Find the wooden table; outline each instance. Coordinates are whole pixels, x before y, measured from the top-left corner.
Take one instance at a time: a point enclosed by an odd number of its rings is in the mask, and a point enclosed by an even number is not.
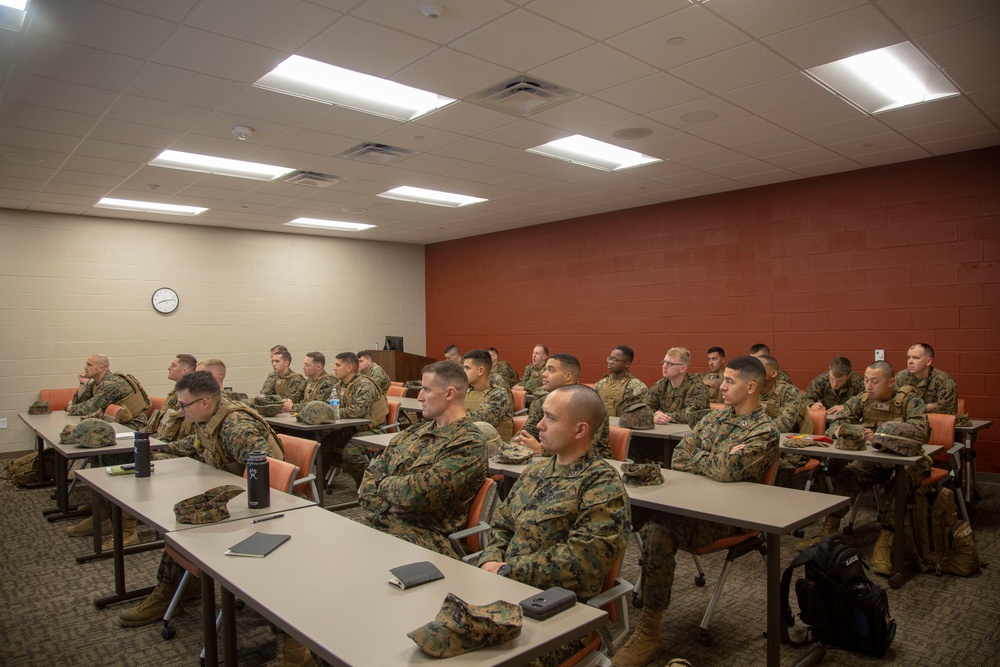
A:
[[[673,423],[664,425],[656,425],[650,430],[644,430],[632,429],[632,438],[640,437],[664,440],[664,467],[670,468],[672,464],[672,454],[676,444],[693,430],[685,423]],[[609,426],[619,427],[619,417],[609,417]]]
[[[236,665],[236,642],[232,603],[234,594],[290,635],[303,642],[326,662],[337,666],[433,664],[454,667],[502,665],[521,665],[607,623],[607,613],[581,604],[542,622],[525,618],[521,636],[501,645],[441,660],[423,653],[405,634],[433,619],[449,591],[472,604],[485,604],[501,599],[515,603],[536,593],[538,589],[488,572],[404,541],[318,508],[307,508],[255,527],[245,522],[218,524],[167,534],[166,541],[223,586],[223,649],[226,665]],[[418,561],[430,561],[442,571],[444,579],[404,591],[387,584],[390,568]],[[226,557],[223,551],[257,531],[293,536],[264,559]],[[303,597],[301,581],[320,588]],[[321,598],[327,601],[321,608],[316,601]]]

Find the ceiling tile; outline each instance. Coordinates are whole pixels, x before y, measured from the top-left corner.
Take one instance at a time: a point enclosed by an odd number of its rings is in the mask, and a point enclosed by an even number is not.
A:
[[[649,65],[602,44],[595,44],[531,70],[529,74],[583,93],[591,93],[607,88],[623,84],[656,73],[656,69]]]
[[[868,0],[811,0],[804,2],[797,0],[756,0],[752,3],[748,3],[743,0],[714,0],[704,6],[709,10],[738,25],[744,30],[756,37],[762,37],[787,30],[866,4]]]
[[[978,20],[935,32],[915,40],[918,46],[926,51],[933,61],[941,67],[946,68],[981,59],[996,48],[996,37],[1000,30],[1000,12]]]
[[[96,116],[10,101],[0,102],[0,121],[4,126],[31,129],[50,133],[54,128],[58,128],[58,133],[80,137],[84,136],[93,129],[99,118]]]
[[[936,0],[878,0],[877,5],[885,12],[911,36],[918,37],[972,21],[996,13],[1000,10],[995,3],[978,0],[950,0],[944,3]]]
[[[731,145],[732,149],[753,157],[764,158],[773,155],[788,153],[813,147],[814,143],[792,133],[787,133],[757,140]]]
[[[262,119],[285,125],[297,125],[305,123],[328,110],[330,105],[324,103],[252,87],[246,87],[237,95],[219,107],[219,111],[225,112],[235,117]]]
[[[443,15],[437,19],[431,19],[422,13],[420,3],[400,3],[396,0],[368,0],[351,12],[352,16],[395,29],[440,44],[446,44],[496,19],[512,10],[512,6],[501,0],[465,0],[460,3],[452,3],[446,6]]]
[[[766,160],[773,164],[786,168],[798,171],[797,167],[823,162],[841,160],[842,158],[826,148],[818,147],[812,147],[806,149],[784,154],[769,156]]]
[[[395,81],[414,87],[457,99],[460,99],[510,77],[517,73],[515,70],[448,48],[441,48],[405,67],[390,78]]]
[[[990,121],[980,115],[948,120],[937,123],[899,130],[906,137],[919,144],[929,143],[971,135],[992,132],[996,129]]]
[[[977,91],[1000,84],[1000,59],[994,58],[985,58],[978,60],[969,61],[944,69],[946,75],[951,78],[960,90],[968,92]]]
[[[171,130],[188,131],[212,113],[209,109],[177,104],[163,100],[154,100],[149,98],[132,95],[122,95],[106,113],[105,118],[123,121],[133,121],[140,118],[144,126],[152,126]]]
[[[885,133],[858,138],[836,143],[827,143],[826,146],[831,150],[843,156],[858,159],[862,156],[889,151],[893,151],[903,148],[913,148],[914,144],[901,134],[894,132],[885,132]]]
[[[168,4],[160,0],[105,0],[106,4],[114,5],[141,13],[159,17],[174,21],[181,21],[200,0],[172,0]]]
[[[754,137],[762,139],[784,134],[785,130],[769,122],[758,117],[753,116],[736,120],[730,123],[726,123],[695,130],[690,133],[721,145],[727,146],[745,141],[745,137]]]
[[[752,42],[738,46],[732,49],[711,55],[672,69],[670,73],[695,85],[715,93],[719,93],[792,73],[798,71],[795,67],[758,43]]]
[[[723,124],[747,117],[750,113],[718,97],[707,97],[652,113],[646,115],[652,118],[675,128],[686,131],[691,131]],[[700,114],[707,113],[716,115],[714,119],[703,121],[697,121],[685,115],[696,112]]]
[[[562,131],[530,120],[520,119],[513,123],[482,133],[478,138],[522,149],[531,148],[567,136],[572,133]]]
[[[978,114],[977,109],[963,96],[953,96],[918,105],[914,105],[878,114],[876,118],[890,127],[901,129],[931,124],[937,122],[961,118]]]
[[[591,129],[626,119],[634,115],[630,112],[597,99],[587,96],[568,101],[546,110],[531,115],[533,121],[556,127],[571,133],[585,134]]]
[[[220,0],[203,0],[187,23],[197,28],[286,52],[294,52],[313,36],[343,15],[338,12],[301,0]]]
[[[596,39],[603,40],[620,33],[646,24],[665,15],[690,6],[689,0],[632,0],[614,5],[614,10],[610,12],[606,0],[537,0],[530,3],[530,10]]]
[[[156,55],[155,62],[178,68],[198,71],[225,79],[251,84],[279,64],[288,55],[283,52],[193,28],[185,27],[176,33]]]
[[[794,132],[850,119],[861,118],[864,114],[839,97],[831,97],[762,114],[763,117]]]
[[[80,138],[71,136],[22,128],[6,127],[3,131],[3,140],[5,144],[28,152],[37,151],[45,151],[60,154],[71,153],[80,142]]]
[[[150,58],[176,28],[175,22],[89,0],[75,0],[71,2],[37,2],[32,10],[32,18],[28,25],[27,33],[75,44],[143,59]]]
[[[1000,110],[1000,85],[984,89],[969,95],[970,100],[980,109],[986,112],[996,111]]]
[[[127,90],[130,94],[185,105],[213,109],[222,106],[245,88],[244,84],[204,74],[150,62]]]
[[[673,162],[687,166],[694,169],[705,170],[713,170],[718,167],[742,162],[746,160],[745,156],[735,151],[725,148],[715,148],[708,151],[673,158]]]
[[[719,95],[732,103],[756,114],[760,114],[834,96],[835,95],[801,72],[796,72],[748,86],[727,91]]]
[[[520,151],[516,148],[475,138],[467,138],[439,148],[436,152],[440,155],[477,162],[485,162]]]
[[[108,118],[105,118],[98,123],[90,134],[88,138],[105,142],[157,148],[161,150],[165,149],[182,136],[182,132]]]
[[[880,166],[880,165],[925,158],[930,156],[927,150],[912,145],[864,155],[860,155],[852,158],[857,162],[867,167]]]
[[[869,116],[862,116],[848,120],[832,123],[802,130],[799,135],[820,144],[838,143],[884,134],[889,128],[875,117]]]
[[[763,41],[768,45],[800,67],[805,69],[904,41],[905,37],[873,7],[865,5],[767,37]]]
[[[428,126],[420,126],[410,123],[403,123],[372,138],[376,142],[423,152],[429,152],[463,139],[462,135]]]
[[[345,17],[297,52],[299,55],[348,69],[384,78],[390,76],[419,58],[427,55],[439,47],[429,41],[418,39],[400,32],[350,17]]]
[[[330,132],[364,141],[376,135],[387,131],[399,125],[398,121],[335,106],[330,106],[320,114],[311,119],[300,124],[302,127],[322,132]]]
[[[985,133],[950,138],[939,141],[929,142],[923,147],[933,154],[938,155],[977,149],[1000,144],[1000,133],[995,129]]]
[[[20,72],[73,83],[79,85],[114,90],[118,90],[127,84],[139,71],[144,61],[139,59],[27,34],[23,39],[23,48],[19,56],[15,58],[15,69]]]
[[[520,72],[526,71],[589,45],[592,40],[544,18],[525,12],[517,12],[503,17],[451,43],[453,48]]]
[[[120,161],[145,163],[154,158],[160,153],[160,149],[109,142],[92,139],[86,139],[74,150],[74,155],[101,158]]]
[[[838,159],[821,162],[795,167],[794,171],[799,174],[806,177],[813,177],[853,170],[861,168],[863,165],[858,162],[853,161],[846,158],[838,158]]]

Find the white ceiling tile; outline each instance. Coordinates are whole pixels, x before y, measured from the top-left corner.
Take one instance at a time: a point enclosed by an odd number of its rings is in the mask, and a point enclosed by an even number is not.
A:
[[[491,109],[463,102],[457,102],[410,123],[416,127],[425,126],[448,131],[469,137],[475,136],[489,130],[497,128],[515,121],[517,117]]]
[[[523,119],[519,119],[513,123],[482,133],[478,138],[522,149],[531,148],[572,134],[571,132],[561,131],[549,126]]]
[[[65,194],[85,197],[89,198],[92,202],[104,197],[107,193],[109,189],[96,186],[79,185],[75,184],[50,182],[45,186],[44,191],[48,193]]]
[[[12,30],[0,30],[0,71],[6,72],[13,62],[16,47],[19,41],[20,33]]]
[[[770,171],[742,176],[735,179],[748,185],[755,186],[760,186],[789,181],[801,178],[800,175],[790,171],[777,169],[779,170]]]
[[[889,128],[875,117],[869,116],[862,116],[852,119],[806,129],[801,131],[800,135],[819,144],[839,143],[884,134]]]
[[[713,0],[704,6],[709,10],[740,26],[744,30],[757,37],[762,37],[789,29],[866,4],[867,0],[810,0],[806,3],[799,0],[756,0],[750,4],[742,0]]]
[[[588,132],[589,137],[607,142],[641,152],[643,144],[662,140],[678,134],[679,131],[664,124],[653,121],[647,117],[641,116],[633,116],[628,118],[593,129]],[[619,130],[632,130],[634,129],[650,130],[650,135],[636,139],[631,139],[613,136]]]
[[[729,101],[756,114],[760,114],[825,98],[834,97],[832,93],[801,72],[796,72],[748,86],[727,91],[719,95]]]
[[[884,11],[911,36],[918,37],[972,21],[999,12],[996,3],[982,0],[950,0],[946,3],[935,0],[878,0],[877,5]]]
[[[112,91],[20,73],[12,72],[6,76],[3,91],[3,99],[90,115],[101,115],[115,100],[117,94]]]
[[[436,151],[438,154],[459,159],[482,163],[510,154],[520,152],[519,149],[504,145],[475,138],[467,138],[442,147]]]
[[[905,41],[905,36],[871,6],[865,5],[770,36],[762,41],[803,69],[831,62],[854,55]]]
[[[303,129],[292,129],[269,141],[267,145],[274,148],[324,155],[330,155],[339,153],[351,147],[357,143],[355,139],[332,134]]]
[[[814,143],[794,134],[786,133],[777,136],[754,140],[747,142],[731,145],[730,148],[750,156],[760,158],[807,149],[813,147]]]
[[[813,177],[853,170],[862,168],[862,164],[853,161],[846,158],[837,158],[839,159],[798,166],[793,170],[804,177]]]
[[[407,160],[406,168],[428,174],[447,174],[455,172],[459,172],[463,169],[471,165],[471,163],[465,161],[427,153],[413,157]],[[462,176],[461,172],[456,174],[456,176]]]
[[[934,155],[939,155],[988,147],[1000,144],[1000,132],[994,130],[981,134],[970,135],[950,138],[939,141],[929,142],[923,147]],[[995,118],[993,122],[998,122]]]
[[[108,118],[104,118],[95,126],[88,137],[93,140],[100,140],[106,142],[158,148],[160,150],[165,149],[182,136],[183,132],[176,130],[171,130]]]
[[[584,96],[563,103],[546,110],[535,113],[531,117],[533,121],[556,127],[571,133],[585,134],[591,129],[620,121],[633,116],[633,114],[621,108],[588,96]]]
[[[482,183],[494,184],[517,175],[517,173],[509,170],[483,164],[475,164],[465,168],[460,173],[461,177],[473,182]]]
[[[187,23],[191,26],[282,51],[294,52],[312,37],[343,15],[339,12],[333,11],[302,0],[203,0]]]
[[[131,94],[143,97],[196,107],[214,109],[222,106],[245,88],[244,84],[201,73],[150,62],[135,81],[126,91]]]
[[[106,4],[113,5],[173,21],[181,21],[200,0],[172,0],[166,4],[161,0],[105,0]]]
[[[143,59],[148,59],[176,27],[176,23],[144,14],[115,7],[91,0],[75,0],[71,2],[33,2],[31,19],[28,23],[27,33]]]
[[[591,93],[607,88],[623,84],[656,73],[656,69],[649,65],[602,44],[595,44],[531,70],[529,74],[583,93]]]
[[[898,129],[927,125],[932,123],[978,115],[978,112],[968,99],[962,96],[953,96],[918,105],[913,105],[875,115],[880,121],[891,127]]]
[[[402,123],[389,130],[372,137],[376,142],[423,152],[429,152],[463,139],[462,135],[428,126],[421,126],[410,123]]]
[[[352,137],[362,141],[367,140],[376,135],[387,131],[399,125],[398,121],[341,107],[331,106],[325,111],[311,119],[300,124],[301,127],[322,132],[329,132],[342,136]]]
[[[58,133],[80,137],[85,136],[95,125],[100,119],[96,116],[10,101],[0,102],[0,121],[4,126],[31,129],[48,132],[58,129]]]
[[[698,5],[693,5],[665,17],[648,23],[607,40],[608,44],[664,70],[725,50],[750,41],[749,37]]]
[[[401,69],[438,48],[434,43],[407,35],[400,32],[347,16],[298,51],[298,55],[348,69],[381,77],[389,77]]]
[[[887,132],[880,134],[858,138],[842,142],[824,144],[831,150],[846,157],[854,158],[875,153],[882,153],[890,150],[894,151],[901,148],[911,148],[915,145],[901,134],[894,132]]]
[[[980,109],[986,112],[996,111],[1000,110],[1000,85],[988,88],[972,93],[968,96],[973,103]]]
[[[727,123],[750,116],[750,113],[718,97],[708,97],[647,114],[650,117],[677,129],[689,131]],[[684,116],[693,112],[709,112],[717,115],[714,119],[702,122],[694,122],[689,119],[685,120]]]
[[[59,170],[57,174],[52,178],[52,182],[58,182],[72,184],[90,185],[105,188],[113,187],[121,182],[121,178],[117,176],[69,170],[64,168]]]
[[[83,215],[91,208],[91,204],[83,205],[73,205],[61,204],[50,202],[40,203],[36,203],[23,207],[14,206],[5,202],[14,200],[0,200],[0,206],[7,208],[25,208],[28,210],[35,210],[50,213],[60,213],[68,215]]]
[[[251,84],[279,64],[288,55],[280,51],[198,29],[184,27],[171,37],[167,44],[156,53],[155,62],[178,68],[198,71],[225,79]]]
[[[60,154],[70,153],[80,144],[80,138],[71,136],[22,128],[8,127],[3,129],[3,139],[5,144],[27,151],[45,151]]]
[[[526,71],[589,45],[592,40],[542,17],[524,11],[506,15],[451,43],[451,47],[520,72]]]
[[[6,161],[0,161],[0,176],[6,176],[11,177],[45,181],[49,181],[58,173],[56,167],[44,167]]]
[[[699,153],[673,158],[673,162],[690,167],[693,169],[706,170],[714,170],[719,167],[742,162],[746,160],[746,156],[732,150],[724,148],[715,148],[711,150]]]
[[[330,105],[315,101],[253,87],[246,87],[239,94],[220,106],[219,110],[237,117],[257,118],[287,125],[296,125],[305,123],[328,110]]]
[[[695,85],[715,93],[719,93],[762,81],[797,72],[795,67],[758,43],[751,42],[694,61],[671,69],[670,73]]]
[[[980,115],[948,120],[937,123],[899,130],[906,137],[919,144],[929,143],[966,136],[992,132],[996,129],[990,121]]]
[[[841,160],[842,158],[826,148],[820,147],[812,147],[806,149],[778,155],[768,156],[766,161],[779,166],[798,171],[798,168],[805,165]]]
[[[716,144],[692,135],[682,133],[657,141],[642,144],[642,151],[647,154],[664,160],[673,159],[684,156],[707,151],[718,147]]]
[[[857,162],[867,167],[877,166],[899,162],[925,158],[930,156],[928,152],[922,148],[912,145],[864,155],[860,155],[852,158]]]
[[[463,98],[517,74],[515,70],[448,48],[441,48],[405,67],[390,78],[395,81],[414,87],[457,99]]]
[[[864,114],[839,97],[830,97],[806,103],[761,114],[765,118],[793,132],[828,124],[862,117]]]
[[[189,130],[212,113],[210,109],[196,107],[131,95],[122,95],[104,116],[108,119],[113,119],[124,121],[140,122],[145,126],[151,126],[173,130],[184,131]]]
[[[661,72],[644,78],[597,92],[592,96],[613,104],[644,114],[709,96],[708,92],[687,83],[669,74]]]
[[[944,70],[961,91],[971,92],[995,86],[1000,84],[1000,59],[993,57],[989,57],[966,62],[947,68]]]
[[[260,119],[256,119],[240,115],[233,115],[221,112],[215,112],[196,125],[183,140],[188,146],[193,135],[211,137],[216,140],[226,142],[226,157],[237,157],[250,151],[261,145],[266,144],[282,136],[292,129],[288,126]],[[254,129],[247,140],[241,142],[232,131],[234,126],[248,126]]]
[[[623,3],[617,3],[611,12],[606,0],[536,0],[529,5],[530,10],[596,39],[603,40],[621,32],[644,25],[667,14],[691,6],[687,0],[633,0]]]
[[[160,149],[147,147],[129,145],[91,139],[86,139],[74,150],[74,155],[132,162],[144,163],[156,157],[161,151]]]
[[[784,134],[785,130],[767,121],[755,116],[751,116],[731,122],[694,130],[690,133],[721,145],[728,146],[745,141],[747,137],[763,139]]]
[[[28,35],[23,38],[24,42],[19,56],[15,58],[15,69],[20,72],[107,90],[117,90],[124,87],[139,71],[144,61],[135,58],[37,36]]]
[[[465,0],[460,3],[451,3],[446,6],[444,14],[436,20],[426,17],[421,10],[421,3],[401,3],[396,0],[369,0],[351,12],[352,16],[395,29],[440,44],[446,44],[496,19],[512,10],[511,6],[501,0]]]
[[[298,169],[316,171],[310,167],[320,156],[316,153],[291,150],[269,145],[256,147],[244,156],[246,160],[267,164],[273,164]]]

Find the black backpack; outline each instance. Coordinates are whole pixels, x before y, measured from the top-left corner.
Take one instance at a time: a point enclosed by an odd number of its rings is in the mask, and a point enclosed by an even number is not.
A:
[[[782,625],[782,642],[797,647],[817,641],[827,646],[843,648],[874,657],[882,657],[892,642],[896,632],[896,622],[891,618],[886,591],[870,581],[866,573],[868,568],[859,549],[845,545],[842,536],[838,533],[824,537],[819,543],[809,547],[796,557],[783,573],[781,584]],[[797,641],[790,639],[787,627],[793,620],[788,600],[790,583],[794,570],[805,564],[805,577],[797,579],[795,587],[801,620],[809,626],[805,640]]]

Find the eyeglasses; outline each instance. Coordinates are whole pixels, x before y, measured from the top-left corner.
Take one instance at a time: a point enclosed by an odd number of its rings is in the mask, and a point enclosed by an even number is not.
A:
[[[667,360],[662,360],[661,363],[662,365],[667,367],[668,369],[677,366],[684,366],[688,364],[683,363],[679,363],[671,362]]]
[[[609,363],[625,363],[628,361],[625,359],[621,359],[610,356],[605,360]]]
[[[197,398],[187,403],[179,403],[179,409],[182,411],[186,410],[189,407],[199,401],[211,398],[211,396],[205,396],[203,397]]]

